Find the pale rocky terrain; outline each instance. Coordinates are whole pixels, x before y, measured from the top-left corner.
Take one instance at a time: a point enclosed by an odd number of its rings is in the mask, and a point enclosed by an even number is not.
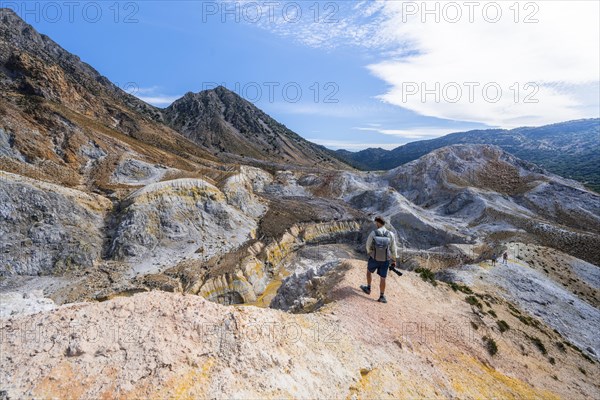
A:
[[[359,172],[282,126],[249,103],[223,88],[186,96],[168,109],[157,109],[121,91],[91,67],[2,8],[0,38],[0,398],[342,398],[598,398],[599,388],[600,196],[576,182],[552,174],[495,146],[466,144],[444,147],[390,171]],[[377,277],[371,299],[357,289],[363,282],[366,257],[364,243],[375,215],[383,215],[396,235],[403,278],[390,273],[387,305],[375,302]],[[511,263],[491,267],[489,259],[508,250]]]
[[[356,289],[363,278],[364,260],[346,260],[336,268],[348,271],[329,293],[327,304],[311,314],[293,314],[250,306],[225,306],[209,302],[198,296],[167,293],[157,291],[95,303],[80,303],[62,306],[54,311],[2,320],[2,387],[9,398],[35,397],[42,398],[439,398],[594,398],[598,392],[599,369],[574,350],[561,344],[563,338],[541,323],[535,328],[522,324],[508,312],[508,303],[492,295],[484,297],[499,317],[507,321],[511,329],[500,334],[495,318],[466,303],[462,292],[454,292],[446,283],[434,287],[409,271],[401,278],[390,278],[388,294],[391,303],[383,306]],[[482,336],[492,337],[498,345],[498,353],[492,356],[486,351]],[[545,343],[547,354],[543,354],[527,336],[538,337]]]
[[[0,275],[10,274],[31,275],[54,273],[68,270],[74,266],[91,267],[94,261],[100,257],[103,239],[101,231],[106,213],[112,206],[111,202],[103,197],[1,171],[0,178],[2,186],[0,193],[0,213],[3,222],[0,226],[1,247],[3,267]]]
[[[456,276],[455,282],[463,282],[475,289],[480,289],[485,292],[489,292],[500,289],[505,296],[528,313],[541,319],[551,328],[555,329],[579,347],[594,355],[600,354],[600,341],[598,335],[600,331],[600,310],[562,287],[557,283],[546,278],[543,273],[536,271],[518,260],[510,260],[506,264],[498,263],[494,266],[488,264],[472,265],[466,265],[457,270],[450,272]],[[594,279],[600,278],[600,271],[596,268]]]

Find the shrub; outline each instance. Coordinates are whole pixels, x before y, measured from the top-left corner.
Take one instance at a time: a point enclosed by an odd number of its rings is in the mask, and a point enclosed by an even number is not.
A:
[[[509,302],[508,306],[509,310],[514,314],[512,315],[517,314],[521,314],[521,312],[511,304]]]
[[[529,337],[529,338],[532,342],[544,356],[545,355],[547,354],[547,351],[543,343],[539,338],[535,337]]]
[[[509,325],[503,320],[498,320],[497,323],[499,329],[502,333],[510,329]]]
[[[540,323],[535,319],[529,316],[521,315],[522,314],[517,315],[513,314],[513,315],[526,325],[535,327],[539,329],[540,329]]]
[[[475,296],[467,296],[465,299],[465,301],[469,304],[473,306],[475,306],[481,309],[483,306]]]
[[[497,313],[496,315],[495,311],[490,309],[488,312],[488,314],[495,318],[497,318]]]
[[[453,282],[449,284],[454,292],[459,291],[466,294],[473,294],[473,292],[468,286],[459,284]]]
[[[485,336],[481,339],[483,339],[484,343],[489,354],[492,356],[496,354],[498,350],[496,343],[493,339],[487,336]]]
[[[470,320],[471,325],[474,330],[478,330],[478,326],[475,322],[471,321]]]
[[[414,271],[418,273],[419,273],[422,280],[430,283],[434,286],[437,286],[437,282],[436,282],[434,273],[430,270],[425,268],[418,268]]]

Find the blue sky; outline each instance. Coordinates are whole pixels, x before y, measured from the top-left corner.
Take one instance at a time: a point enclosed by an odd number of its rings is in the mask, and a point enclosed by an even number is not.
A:
[[[473,12],[473,22],[463,17],[457,24],[455,11],[466,15],[467,10],[451,10],[441,1],[429,14],[416,3],[359,1],[353,2],[244,2],[230,3],[193,1],[87,2],[0,2],[14,9],[28,22],[126,90],[162,108],[189,91],[196,92],[219,83],[245,97],[302,136],[332,148],[362,149],[368,147],[392,148],[403,143],[467,129],[545,124],[564,120],[598,116],[598,35],[597,2],[567,2],[554,8],[541,3],[535,9],[522,2],[517,10],[501,9],[503,18],[492,22],[494,14]],[[496,88],[502,89],[502,95],[494,97]],[[470,87],[474,98],[466,98]],[[463,82],[475,82],[474,86],[465,86]],[[527,96],[538,102],[524,102]]]

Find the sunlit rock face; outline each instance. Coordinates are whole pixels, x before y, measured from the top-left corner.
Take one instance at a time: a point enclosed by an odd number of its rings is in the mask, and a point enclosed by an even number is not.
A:
[[[99,259],[102,250],[104,217],[111,207],[111,203],[102,197],[30,179],[0,171],[0,275],[37,275],[58,274],[74,269],[91,267],[95,261]]]

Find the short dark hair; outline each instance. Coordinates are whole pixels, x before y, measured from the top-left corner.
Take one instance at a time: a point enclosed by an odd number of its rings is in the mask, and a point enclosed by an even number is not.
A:
[[[382,218],[384,217],[378,216],[374,219],[374,221],[379,223],[383,225],[387,224],[386,223],[386,221]]]

